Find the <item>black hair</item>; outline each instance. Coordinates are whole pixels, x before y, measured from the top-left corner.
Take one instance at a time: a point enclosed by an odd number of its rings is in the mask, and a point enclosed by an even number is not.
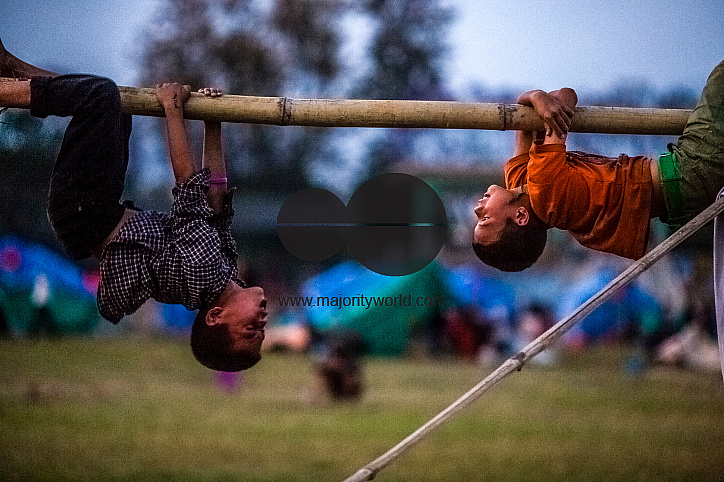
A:
[[[547,227],[541,223],[534,220],[524,225],[519,225],[511,219],[507,219],[505,225],[496,240],[488,244],[473,242],[473,249],[478,258],[484,263],[505,272],[516,272],[521,271],[533,265],[541,255],[547,242]]]
[[[213,305],[204,309],[200,309],[195,318],[191,332],[191,347],[194,357],[203,365],[213,370],[231,372],[235,372],[248,369],[255,365],[262,358],[259,350],[235,349],[227,326],[219,324],[211,325],[206,324],[206,316]]]

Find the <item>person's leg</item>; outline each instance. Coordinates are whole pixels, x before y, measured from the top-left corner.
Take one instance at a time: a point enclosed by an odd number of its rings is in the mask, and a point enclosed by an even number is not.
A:
[[[59,74],[32,65],[19,59],[6,50],[0,39],[0,79],[0,107],[26,108],[30,108],[30,79],[34,76],[40,76],[53,77]]]
[[[684,131],[677,143],[677,148],[688,156],[697,156],[702,158],[721,155],[723,150],[722,145],[724,141],[724,60],[712,71],[702,92],[701,98],[689,118]]]
[[[28,80],[2,79],[4,80],[0,80],[0,107],[26,108],[30,108],[30,81]]]
[[[675,151],[688,158],[704,164],[716,176],[717,192],[724,180],[724,62],[720,62],[711,73],[704,88],[700,99],[689,119],[683,133],[674,147]]]
[[[678,184],[685,210],[675,224],[680,225],[714,202],[718,192],[724,185],[724,62],[720,62],[712,71],[703,90],[701,97],[688,120],[683,133],[675,144],[668,146],[674,155],[676,172],[673,178]]]
[[[33,77],[30,83],[31,91],[30,113],[41,118],[49,115],[73,116],[65,133],[52,175],[48,203],[48,216],[52,226],[66,251],[72,258],[79,259],[90,256],[93,248],[103,241],[119,222],[125,209],[119,202],[122,195],[128,159],[128,142],[131,131],[131,116],[122,112],[117,86],[109,79],[85,75],[65,75],[53,77]]]
[[[0,76],[13,78],[0,81],[0,107],[30,108],[31,114],[41,118],[49,115],[73,116],[66,130],[51,180],[48,205],[48,217],[61,243],[71,257],[78,259],[90,256],[92,250],[110,234],[119,222],[125,210],[119,203],[122,194],[128,158],[128,142],[131,130],[131,116],[121,112],[120,98],[116,85],[108,79],[79,75],[63,76],[27,63],[8,52],[0,40]]]
[[[58,74],[44,69],[39,68],[19,59],[6,50],[0,39],[0,77],[30,80],[29,79],[34,76],[54,76]]]

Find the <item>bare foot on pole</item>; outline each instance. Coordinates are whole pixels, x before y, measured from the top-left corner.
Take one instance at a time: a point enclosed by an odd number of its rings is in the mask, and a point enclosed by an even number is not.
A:
[[[51,77],[56,76],[59,74],[36,67],[21,60],[9,53],[0,40],[0,77],[7,77],[17,79],[29,79],[34,76],[47,76]]]

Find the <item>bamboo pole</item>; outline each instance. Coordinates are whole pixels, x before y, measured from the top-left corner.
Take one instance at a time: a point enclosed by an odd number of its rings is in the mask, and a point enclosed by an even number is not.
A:
[[[381,470],[414,446],[436,429],[483,395],[487,391],[514,371],[520,371],[525,363],[556,341],[566,332],[607,300],[619,289],[625,286],[696,231],[708,223],[724,210],[724,198],[720,198],[691,221],[678,230],[643,257],[631,265],[618,276],[576,309],[573,313],[559,322],[525,347],[516,355],[508,359],[487,377],[440,413],[387,452],[370,463],[345,480],[345,482],[356,482],[370,480]]]
[[[185,116],[190,119],[245,123],[254,123],[287,126],[406,128],[474,129],[495,130],[541,130],[542,123],[532,108],[516,104],[472,103],[441,101],[316,99],[295,99],[284,97],[263,97],[227,95],[217,98],[209,98],[194,92],[185,107]],[[574,117],[570,131],[577,132],[623,134],[672,135],[681,134],[691,111],[678,109],[629,108],[619,107],[579,106]],[[163,116],[163,112],[156,99],[153,89],[143,88],[119,87],[122,103],[126,111],[134,115]]]

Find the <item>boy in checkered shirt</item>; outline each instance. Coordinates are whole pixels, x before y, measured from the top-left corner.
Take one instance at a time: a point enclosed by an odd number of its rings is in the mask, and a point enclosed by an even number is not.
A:
[[[150,297],[164,303],[182,304],[190,310],[199,310],[192,328],[191,345],[196,359],[208,368],[224,371],[237,371],[249,368],[259,361],[267,314],[264,293],[260,287],[248,287],[236,278],[236,246],[230,232],[233,191],[227,191],[220,122],[205,122],[204,144],[201,169],[197,167],[185,126],[183,107],[191,94],[189,86],[172,83],[157,86],[156,95],[164,110],[167,139],[175,181],[173,206],[168,213],[140,210],[128,202],[120,203],[128,160],[128,142],[131,130],[131,116],[122,112],[117,86],[109,79],[88,75],[59,75],[33,66],[8,53],[0,41],[0,76],[15,80],[0,82],[0,106],[30,109],[31,115],[43,118],[49,115],[71,116],[52,175],[48,201],[48,217],[55,233],[69,256],[77,260],[94,256],[100,262],[100,279],[97,298],[100,315],[114,323],[134,312]],[[199,91],[211,98],[222,94],[212,87]]]

